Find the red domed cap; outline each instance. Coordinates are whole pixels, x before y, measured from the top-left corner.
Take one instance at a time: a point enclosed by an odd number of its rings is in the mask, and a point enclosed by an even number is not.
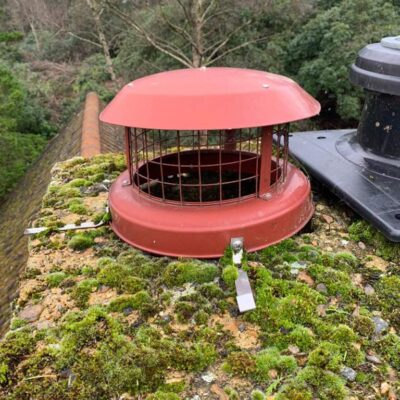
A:
[[[169,130],[201,130],[242,128],[274,125],[308,118],[320,113],[320,104],[294,81],[286,77],[261,71],[233,68],[203,68],[185,69],[159,73],[142,78],[125,85],[100,115],[100,120],[106,123],[130,127]]]

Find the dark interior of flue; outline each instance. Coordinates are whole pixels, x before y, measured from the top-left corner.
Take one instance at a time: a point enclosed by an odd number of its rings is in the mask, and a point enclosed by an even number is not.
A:
[[[253,152],[218,150],[195,150],[172,153],[155,158],[140,166],[134,177],[134,183],[141,191],[153,196],[164,200],[191,203],[228,201],[257,195],[261,161],[259,156]],[[271,160],[271,184],[275,183],[280,176],[281,172],[276,170],[276,162]]]

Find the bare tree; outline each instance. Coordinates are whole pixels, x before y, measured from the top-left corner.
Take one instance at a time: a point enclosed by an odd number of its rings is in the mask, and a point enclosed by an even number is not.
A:
[[[251,21],[243,22],[217,38],[210,37],[209,33],[218,22],[219,18],[233,13],[234,9],[221,0],[170,0],[159,3],[157,11],[161,21],[172,31],[183,38],[185,43],[189,45],[190,51],[186,50],[185,46],[180,46],[157,35],[151,31],[141,22],[137,12],[128,12],[122,8],[120,4],[110,0],[104,0],[112,12],[156,49],[187,67],[198,67],[211,65],[228,54],[262,40],[266,37],[257,37],[232,46],[232,39],[236,34],[250,25]],[[182,18],[178,22],[165,12],[166,6],[175,5],[181,12]]]
[[[99,42],[104,54],[107,70],[110,75],[111,80],[114,81],[116,80],[116,75],[114,71],[112,60],[110,53],[110,49],[104,32],[103,25],[101,20],[101,16],[104,11],[104,5],[96,0],[85,0],[92,13],[93,18],[95,22],[96,29]]]
[[[31,31],[33,38],[34,38],[37,51],[41,51],[41,43],[39,33],[43,28],[50,31],[56,31],[61,29],[67,18],[69,3],[71,2],[58,0],[50,2],[45,0],[7,0],[13,24],[18,29],[24,32]]]

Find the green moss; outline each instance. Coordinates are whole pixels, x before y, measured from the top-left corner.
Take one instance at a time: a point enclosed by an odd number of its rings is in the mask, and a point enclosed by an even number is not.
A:
[[[355,329],[360,335],[368,337],[372,335],[374,333],[375,327],[374,323],[373,322],[370,318],[366,316],[361,315],[359,316],[354,318],[353,325],[353,329]]]
[[[376,289],[378,297],[381,302],[382,308],[390,311],[395,310],[399,307],[400,301],[400,276],[394,275],[390,276],[383,276],[376,285]]]
[[[46,278],[47,285],[51,288],[57,287],[67,278],[67,274],[65,272],[59,271],[61,272],[54,272],[47,275]]]
[[[232,265],[228,265],[223,269],[222,273],[222,277],[224,281],[230,289],[234,289],[235,287],[235,282],[237,279],[239,275],[238,269],[236,266]]]
[[[367,222],[363,220],[360,220],[353,223],[349,228],[350,238],[355,241],[362,241],[372,246],[376,249],[376,254],[382,257],[387,260],[392,261],[400,261],[400,247],[398,244],[391,242],[384,237],[381,233],[374,228]]]
[[[91,293],[96,289],[98,285],[98,281],[95,279],[89,279],[79,282],[72,292],[71,296],[74,300],[76,304],[79,308],[83,308],[86,307]]]
[[[85,179],[81,178],[76,178],[78,179],[74,179],[69,182],[68,183],[67,185],[71,187],[78,187],[76,188],[90,186],[91,184],[91,182]]]
[[[344,400],[347,395],[347,391],[345,387],[345,383],[343,379],[337,375],[329,371],[325,371],[315,367],[307,367],[300,371],[294,381],[298,384],[305,384],[313,390],[315,396],[322,400]]]
[[[392,334],[388,334],[381,339],[378,343],[378,347],[382,356],[389,362],[391,366],[397,370],[400,370],[400,339],[398,335]]]
[[[284,385],[280,393],[276,394],[275,400],[313,400],[313,395],[312,391],[308,388],[306,384],[298,383],[292,383],[288,385]]]
[[[269,335],[267,341],[271,343],[271,342],[281,350],[286,349],[289,345],[293,345],[298,347],[301,352],[306,352],[315,347],[315,339],[314,335],[310,329],[300,325],[298,325],[288,333],[283,335],[282,332],[278,331],[274,334]]]
[[[251,393],[251,399],[254,400],[265,400],[265,396],[264,393],[259,390],[253,390]]]
[[[88,214],[88,210],[85,205],[76,203],[73,203],[69,205],[68,210],[73,213],[81,215],[86,215]]]
[[[209,300],[215,300],[222,299],[226,296],[222,290],[219,286],[214,283],[206,283],[202,285],[201,285],[198,290],[200,294]]]
[[[325,267],[321,265],[314,264],[309,267],[308,271],[315,280],[317,284],[324,284],[327,288],[328,294],[332,296],[340,296],[346,300],[360,297],[361,293],[360,289],[359,289],[353,285],[351,278],[348,273],[334,269],[336,268]]]
[[[235,352],[228,355],[226,362],[223,367],[226,372],[239,376],[249,376],[254,374],[256,370],[256,362],[255,357],[247,352],[243,351]]]
[[[7,333],[0,343],[0,379],[3,384],[10,381],[10,376],[19,363],[34,350],[38,339],[33,335],[30,327],[24,327],[17,330],[11,331]]]
[[[154,302],[148,292],[144,291],[140,291],[133,295],[122,295],[116,298],[111,301],[108,307],[109,310],[115,312],[121,312],[129,308],[135,310],[139,310],[142,314],[146,315],[154,312],[156,306]]]
[[[71,249],[79,251],[84,250],[94,245],[94,240],[92,236],[84,233],[79,233],[77,234],[76,234],[69,240],[68,245]]]
[[[162,277],[163,281],[168,287],[179,286],[183,285],[185,283],[203,283],[210,282],[218,276],[218,267],[212,264],[207,264],[202,262],[192,261],[176,261],[169,264],[165,269]]]
[[[326,369],[333,371],[338,371],[342,365],[343,359],[339,345],[328,342],[321,342],[317,348],[310,353],[308,360],[308,365],[319,368]]]
[[[339,252],[334,255],[334,268],[345,272],[350,272],[356,268],[358,266],[359,262],[358,260],[353,254],[345,252]]]
[[[157,392],[146,397],[146,400],[179,400],[180,398],[176,393],[166,392],[161,391],[157,391]]]
[[[289,374],[295,370],[297,366],[297,362],[293,356],[281,355],[277,348],[272,347],[261,351],[255,357],[256,368],[255,369],[254,375],[256,379],[262,382],[266,381],[270,379],[269,374],[271,370],[276,370],[279,374],[284,375]]]
[[[228,386],[224,388],[225,393],[228,395],[228,399],[231,400],[240,400],[240,397],[237,391],[234,389]]]
[[[334,329],[330,337],[330,340],[334,343],[341,345],[346,345],[359,339],[358,338],[358,337],[355,333],[349,326],[341,324]]]
[[[27,321],[24,321],[26,320],[19,318],[15,317],[11,319],[10,328],[11,330],[15,330],[27,325]]]

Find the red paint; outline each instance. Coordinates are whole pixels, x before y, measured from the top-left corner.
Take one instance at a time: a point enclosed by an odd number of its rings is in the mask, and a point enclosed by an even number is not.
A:
[[[159,73],[142,78],[125,85],[100,115],[100,121],[112,124],[140,128],[171,130],[191,130],[228,129],[274,125],[312,117],[320,112],[320,104],[291,79],[278,75],[260,71],[234,68],[201,68],[199,69],[185,69]]]
[[[320,109],[320,104],[290,79],[265,72],[231,68],[201,68],[166,72],[139,79],[125,86],[100,115],[102,122],[125,126],[127,163],[132,174],[131,185],[126,184],[130,176],[127,170],[112,185],[109,196],[109,204],[112,216],[112,228],[119,237],[131,245],[152,253],[173,256],[208,258],[221,256],[233,237],[244,237],[245,249],[254,251],[280,241],[296,233],[308,222],[313,212],[310,183],[303,173],[288,162],[287,149],[288,132],[285,126],[275,126],[317,115]]]

